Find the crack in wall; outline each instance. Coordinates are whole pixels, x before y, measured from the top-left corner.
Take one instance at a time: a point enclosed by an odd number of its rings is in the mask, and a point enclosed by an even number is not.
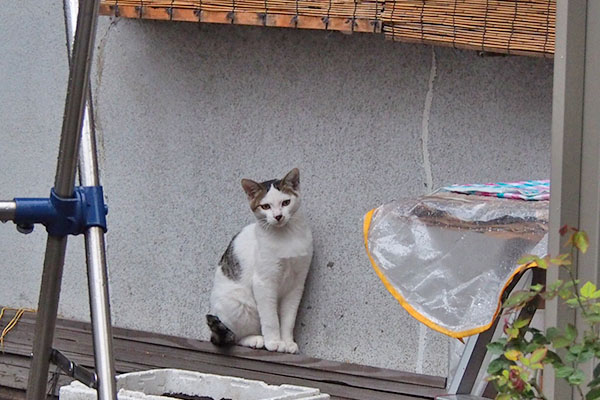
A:
[[[110,31],[118,23],[119,19],[117,18],[113,18],[107,27],[104,33],[98,43],[96,55],[96,72],[95,87],[92,91],[92,104],[93,122],[95,126],[96,138],[96,143],[98,158],[100,172],[104,170],[104,166],[106,162],[104,140],[102,125],[100,118],[98,96],[102,82],[105,58],[104,56],[106,45]]]
[[[421,135],[421,142],[423,162],[425,177],[425,185],[427,192],[431,192],[433,189],[433,177],[428,146],[429,138],[429,122],[433,97],[434,84],[437,73],[437,66],[435,50],[432,45],[431,69],[428,84],[428,90],[426,95],[423,113]]]
[[[437,74],[437,66],[435,50],[432,45],[431,52],[431,66],[428,84],[428,90],[426,95],[423,113],[421,131],[421,142],[426,191],[430,193],[433,189],[433,177],[428,146],[429,138],[429,122],[432,104],[435,79]],[[420,324],[417,357],[416,365],[415,369],[416,373],[423,373],[423,367],[425,356],[426,339],[427,333],[427,328],[424,324]]]

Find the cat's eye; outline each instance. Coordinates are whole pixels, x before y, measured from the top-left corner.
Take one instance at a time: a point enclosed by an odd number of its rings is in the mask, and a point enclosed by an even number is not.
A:
[[[264,210],[268,210],[270,209],[270,205],[268,204],[263,204],[259,206]]]
[[[286,201],[285,199],[282,203],[282,206],[288,206],[290,204],[290,200],[288,198]]]

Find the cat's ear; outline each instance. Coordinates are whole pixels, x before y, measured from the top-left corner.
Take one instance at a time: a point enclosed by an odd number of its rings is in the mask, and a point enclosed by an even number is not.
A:
[[[244,190],[247,195],[249,200],[250,200],[254,199],[259,192],[264,189],[261,184],[251,180],[247,179],[242,179],[241,184]]]
[[[295,191],[299,190],[300,183],[299,172],[298,168],[294,168],[289,172],[286,175],[282,180],[283,185],[286,186],[290,187],[291,189]]]

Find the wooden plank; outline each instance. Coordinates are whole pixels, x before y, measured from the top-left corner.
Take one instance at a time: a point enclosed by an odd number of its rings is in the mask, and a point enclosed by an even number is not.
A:
[[[210,372],[221,367],[247,370],[257,372],[271,371],[275,374],[285,377],[293,377],[313,381],[329,382],[354,387],[385,391],[392,393],[431,397],[445,393],[443,389],[407,383],[403,383],[371,378],[366,376],[357,376],[335,371],[324,371],[316,370],[306,365],[301,366],[291,365],[275,365],[267,359],[274,353],[263,351],[257,351],[265,354],[266,358],[256,359],[242,359],[226,351],[217,350],[221,353],[210,353],[137,341],[132,344],[128,339],[116,338],[113,345],[117,360],[126,360],[134,363],[147,362],[148,357],[158,355],[157,359],[151,364],[165,362],[172,359],[175,366],[182,359],[186,359],[210,368],[202,372]],[[71,356],[85,356],[93,353],[90,333],[82,330],[66,329],[58,327],[55,334],[54,346],[62,351],[68,351]],[[21,321],[19,335],[6,344],[7,348],[20,354],[27,353],[33,340],[33,323],[29,327],[27,321]]]
[[[116,328],[114,344],[116,367],[117,372],[121,373],[154,368],[180,368],[209,373],[261,380],[273,384],[285,383],[316,387],[338,398],[383,400],[390,399],[400,399],[431,398],[444,393],[443,388],[401,381],[396,372],[357,365],[330,362],[297,355],[290,355],[240,348],[225,351],[205,342]],[[75,362],[89,368],[94,366],[91,332],[89,324],[75,321],[59,320],[55,334],[54,346]],[[29,358],[35,325],[33,316],[25,316],[5,340],[5,353]],[[407,378],[414,381],[420,375],[408,373]],[[428,383],[439,384],[440,377]],[[369,375],[369,371],[375,371],[374,376]],[[0,358],[0,365],[5,361]]]
[[[148,343],[189,350],[194,350],[202,352],[255,360],[264,361],[280,364],[310,368],[326,372],[333,371],[359,376],[363,376],[403,383],[410,383],[437,388],[445,388],[446,378],[368,366],[324,360],[301,355],[296,355],[256,350],[238,346],[233,347],[229,350],[224,350],[213,345],[209,342],[154,333],[120,328],[113,328],[113,335],[115,339],[121,339],[135,342]],[[59,329],[79,331],[89,335],[91,331],[91,324],[84,322],[71,320],[59,319],[58,324]],[[22,323],[31,325],[35,324],[35,316],[31,314],[24,314],[21,320]],[[32,325],[29,329],[33,330]]]
[[[0,359],[0,388],[10,389],[15,392],[21,392],[22,390],[23,395],[27,385],[27,379],[30,367],[31,360],[29,356],[22,357],[4,353]],[[54,399],[58,394],[58,390],[61,386],[69,384],[73,379],[59,372],[54,392],[48,397]],[[51,381],[54,377],[56,370],[54,369],[49,372],[48,380]]]
[[[186,359],[178,359],[167,357],[165,353],[157,354],[143,352],[137,355],[133,352],[126,355],[119,354],[116,358],[116,367],[117,373],[124,373],[159,368],[174,368],[192,370],[197,372],[239,377],[247,379],[260,380],[274,385],[289,384],[303,386],[318,387],[322,392],[331,394],[333,399],[362,400],[366,399],[375,400],[407,400],[422,399],[423,397],[408,396],[360,388],[354,388],[327,382],[315,382],[293,377],[282,376],[267,372],[261,372],[249,371],[232,367],[213,366]],[[17,367],[17,373],[14,367],[3,365],[4,360],[0,360],[0,370],[7,368],[13,375],[17,374],[22,377],[17,386],[26,387],[26,379],[28,368]],[[83,356],[65,351],[63,353],[72,360],[86,367],[93,365],[93,355]],[[136,358],[137,362],[123,362],[121,358]],[[0,386],[4,386],[4,382],[0,381]]]
[[[16,389],[7,388],[0,386],[0,399],[3,400],[25,400],[26,396],[25,391]]]

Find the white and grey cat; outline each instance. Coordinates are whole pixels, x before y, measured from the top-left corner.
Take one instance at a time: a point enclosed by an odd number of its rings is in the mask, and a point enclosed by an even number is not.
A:
[[[299,191],[300,187],[299,170],[295,167],[282,180],[271,180],[260,183],[244,178],[241,183],[257,222],[244,227],[232,240],[222,257],[216,270],[214,284],[210,299],[210,312],[207,316],[207,322],[211,332],[211,341],[218,345],[236,344],[253,348],[265,348],[271,351],[294,353],[299,352],[293,334],[297,312],[302,295],[313,252],[312,234],[299,209],[300,205]]]

